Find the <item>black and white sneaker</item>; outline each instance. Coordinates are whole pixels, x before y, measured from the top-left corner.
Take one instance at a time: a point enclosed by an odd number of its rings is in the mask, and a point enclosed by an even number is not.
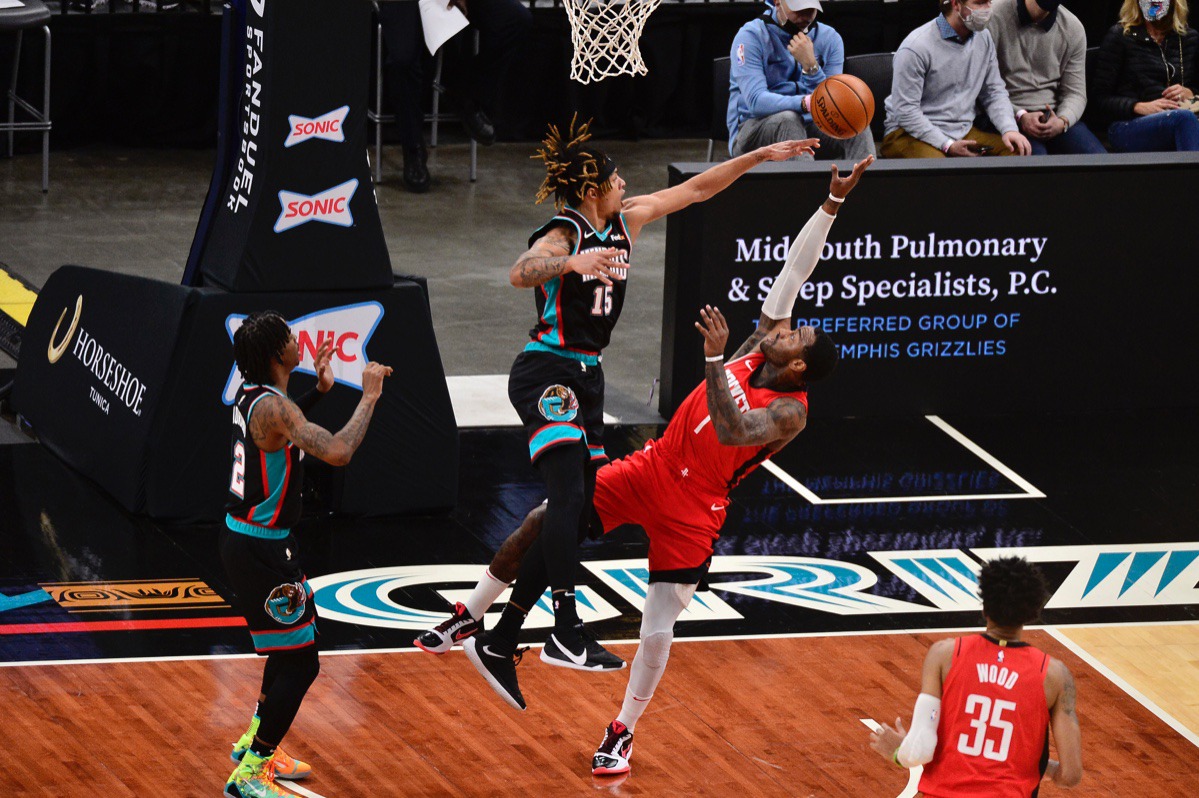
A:
[[[555,631],[547,641],[540,654],[540,659],[547,664],[575,669],[594,671],[608,671],[624,669],[626,663],[602,647],[581,623],[564,632]]]
[[[521,648],[513,651],[510,644],[498,642],[494,634],[483,633],[465,640],[463,647],[468,659],[502,699],[516,710],[526,710],[526,704],[519,688],[515,667],[521,660],[527,648]]]
[[[633,737],[633,732],[629,731],[625,725],[618,720],[614,720],[606,729],[604,738],[593,757],[592,764],[593,775],[616,775],[629,772]]]
[[[427,652],[439,655],[446,653],[456,644],[474,635],[482,630],[482,623],[471,616],[463,603],[459,602],[455,604],[455,614],[435,627],[424,632],[413,641],[414,645]]]

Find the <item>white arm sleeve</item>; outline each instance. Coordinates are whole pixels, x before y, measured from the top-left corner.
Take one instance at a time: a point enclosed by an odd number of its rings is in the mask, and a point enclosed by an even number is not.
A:
[[[926,764],[932,760],[936,748],[938,723],[940,714],[941,700],[925,693],[921,693],[916,700],[910,729],[899,747],[896,757],[901,765],[910,768]]]
[[[829,231],[835,217],[819,208],[802,229],[792,244],[782,271],[775,280],[762,308],[762,313],[772,320],[791,318],[794,304],[800,288],[809,278],[820,258]]]

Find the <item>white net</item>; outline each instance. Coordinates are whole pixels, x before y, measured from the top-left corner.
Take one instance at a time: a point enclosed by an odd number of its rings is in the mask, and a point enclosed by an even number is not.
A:
[[[643,75],[648,72],[639,49],[639,40],[648,17],[658,6],[661,0],[563,0],[571,26],[574,51],[570,78],[583,84],[622,74]]]

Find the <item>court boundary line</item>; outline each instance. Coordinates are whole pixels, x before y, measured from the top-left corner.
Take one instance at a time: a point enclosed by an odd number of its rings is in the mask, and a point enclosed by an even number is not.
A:
[[[1027,499],[1046,498],[1045,494],[1011,468],[936,415],[925,415],[926,419],[960,445],[1023,490],[1023,493],[962,494],[946,495],[926,495],[895,497],[848,497],[829,499],[822,498],[772,461],[767,459],[762,466],[810,503],[814,505],[830,505],[896,503]]]
[[[923,773],[923,766],[919,765],[913,768],[908,768],[909,774],[908,782],[903,790],[896,798],[913,798],[919,793],[919,783]],[[860,722],[873,732],[877,733],[882,731],[882,726],[872,718],[859,718]]]
[[[1151,699],[1110,668],[1100,661],[1079,644],[1070,639],[1055,626],[1046,626],[1043,630],[1108,680],[1193,745],[1199,748],[1199,736],[1171,715],[1162,709]]]
[[[901,635],[944,635],[979,632],[979,625],[956,627],[912,628],[889,630],[858,630],[815,632],[788,632],[769,634],[715,635],[673,638],[675,643],[702,642],[732,642],[744,640],[789,639]],[[227,654],[181,655],[30,661],[0,662],[0,668],[51,666],[122,664],[245,659],[260,659],[256,653],[231,653]],[[1027,630],[1046,631],[1051,629],[1165,626],[1199,626],[1199,620],[1058,624],[1051,626],[1025,626]],[[393,648],[323,650],[318,653],[322,656],[370,655],[377,654],[426,654],[416,647]],[[637,639],[608,639],[599,641],[602,645],[631,645],[639,643]],[[530,642],[521,645],[535,649],[543,647],[543,642]]]

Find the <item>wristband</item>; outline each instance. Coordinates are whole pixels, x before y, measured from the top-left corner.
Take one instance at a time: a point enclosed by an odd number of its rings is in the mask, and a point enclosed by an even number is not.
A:
[[[705,359],[706,362],[714,363],[718,363],[723,362],[724,358],[723,355],[715,355],[713,356],[706,356]]]
[[[828,200],[838,204],[842,204],[845,201],[844,198],[839,198],[831,194],[831,191],[828,196]]]
[[[899,747],[897,747],[894,751],[892,755],[891,759],[894,764],[899,767],[906,767],[900,763],[898,759],[898,755]]]
[[[1028,113],[1027,109],[1020,109],[1015,112],[1015,118],[1017,121],[1022,118],[1022,116]]]
[[[956,141],[951,140],[943,145],[941,148],[942,152],[947,154],[949,150]]]
[[[295,404],[304,412],[312,408],[324,395],[315,386],[295,400]]]

